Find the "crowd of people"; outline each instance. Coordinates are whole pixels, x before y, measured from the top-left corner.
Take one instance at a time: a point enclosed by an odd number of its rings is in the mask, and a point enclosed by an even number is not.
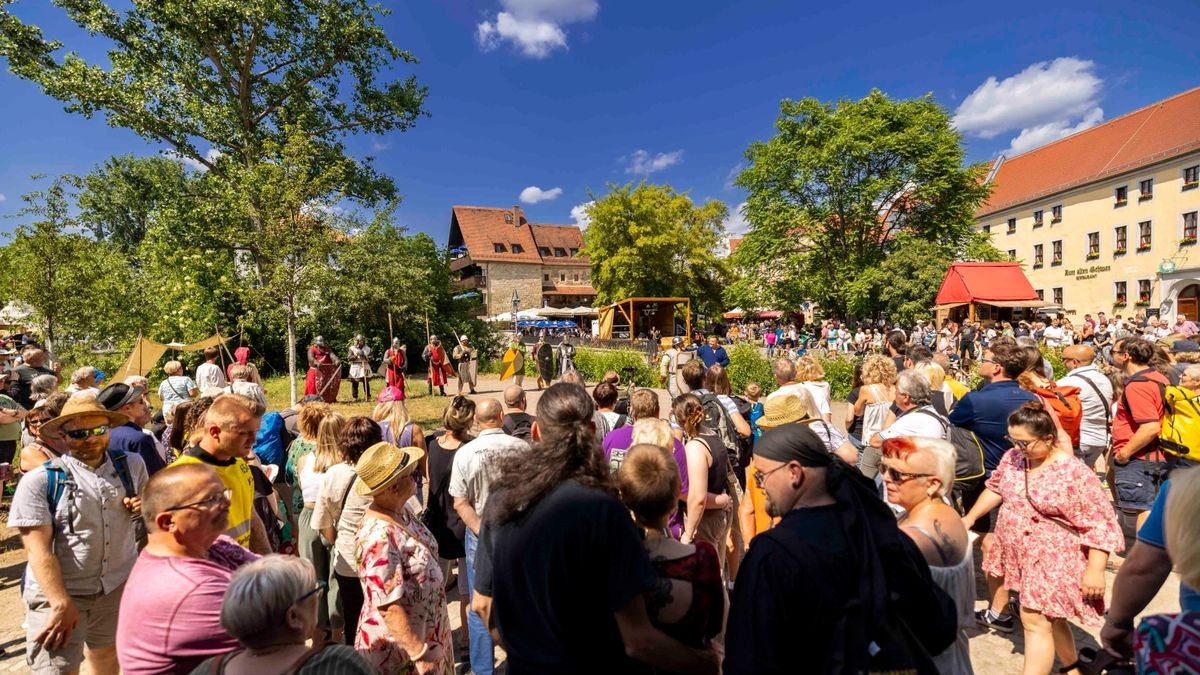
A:
[[[673,362],[669,406],[653,390],[623,388],[615,371],[590,388],[572,367],[558,373],[531,408],[519,383],[499,396],[451,397],[435,432],[413,421],[399,383],[384,387],[370,416],[345,416],[316,393],[285,410],[269,411],[257,373],[244,357],[222,369],[212,352],[192,375],[168,361],[158,391],[165,416],[156,424],[145,377],[96,387],[96,374],[78,370],[65,391],[36,346],[23,352],[0,402],[0,441],[12,435],[10,459],[19,474],[7,524],[19,530],[29,563],[23,582],[27,663],[37,673],[140,673],[492,673],[502,646],[508,672],[614,673],[974,672],[965,628],[1024,633],[1024,673],[1081,672],[1099,662],[1135,661],[1147,673],[1192,659],[1200,622],[1200,549],[1188,521],[1199,513],[1197,473],[1183,451],[1159,441],[1173,392],[1200,386],[1200,364],[1187,333],[1113,335],[1101,316],[1090,342],[1057,337],[1055,322],[1011,335],[977,326],[979,386],[972,390],[946,374],[953,354],[925,344],[924,331],[887,331],[858,364],[845,419],[835,419],[831,391],[818,358],[776,352],[770,381],[731,391],[725,347],[714,337],[685,363]],[[1183,579],[1180,613],[1134,622],[1176,565]],[[1103,653],[1076,650],[1070,622],[1102,626]],[[1104,570],[1126,545],[1123,526],[1137,536],[1109,594]],[[1055,381],[1039,346],[1055,338],[1068,372]],[[975,571],[986,576],[988,606],[976,611]],[[456,642],[448,613],[456,595],[462,632]]]

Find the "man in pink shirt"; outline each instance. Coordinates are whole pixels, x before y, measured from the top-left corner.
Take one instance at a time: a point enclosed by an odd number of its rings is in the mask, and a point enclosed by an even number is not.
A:
[[[222,534],[228,524],[229,494],[214,470],[204,465],[190,464],[167,467],[154,475],[142,493],[142,515],[148,526],[148,543],[139,556],[126,583],[131,592],[122,597],[117,630],[117,655],[124,674],[139,675],[168,673],[184,675],[191,672],[203,659],[239,647],[219,624],[221,605],[234,570],[258,557]]]

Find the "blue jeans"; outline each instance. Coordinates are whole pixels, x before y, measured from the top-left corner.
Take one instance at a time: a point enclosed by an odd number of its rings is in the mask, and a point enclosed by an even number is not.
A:
[[[469,641],[469,649],[471,669],[475,675],[492,675],[494,667],[494,644],[490,632],[480,616],[473,611],[469,610],[467,616],[467,625]],[[476,551],[478,546],[478,537],[467,527],[465,541],[465,564],[469,591],[466,600],[468,607],[474,592],[475,562]]]

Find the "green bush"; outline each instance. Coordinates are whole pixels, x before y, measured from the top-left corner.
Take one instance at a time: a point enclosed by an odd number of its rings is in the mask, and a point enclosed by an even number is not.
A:
[[[612,350],[577,347],[575,359],[576,368],[587,383],[593,384],[599,381],[607,371],[615,371],[622,375],[622,384],[628,384],[628,378],[623,369],[632,367],[635,371],[634,382],[641,387],[659,387],[656,371],[647,362],[645,352],[632,350]]]
[[[1069,370],[1062,361],[1062,349],[1043,345],[1039,348],[1043,355],[1051,364],[1055,380],[1064,377]]]
[[[853,375],[857,359],[850,357],[836,356],[838,357],[817,357],[825,373],[825,378],[830,386],[832,400],[843,401],[847,399],[852,388]]]
[[[771,363],[757,347],[751,344],[741,343],[727,348],[730,360],[727,370],[733,393],[740,395],[744,392],[747,385],[753,382],[759,384],[764,395],[773,391],[777,388],[777,384],[772,373]]]

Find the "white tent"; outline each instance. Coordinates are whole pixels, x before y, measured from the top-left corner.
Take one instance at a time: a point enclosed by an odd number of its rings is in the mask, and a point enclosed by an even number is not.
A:
[[[597,316],[599,311],[591,307],[583,306],[579,306],[571,309],[570,311],[573,316]]]
[[[489,318],[488,321],[493,322],[510,322],[513,320],[511,312],[505,312]]]
[[[540,317],[551,318],[569,318],[574,316],[572,310],[563,308],[544,307],[537,312]]]
[[[525,310],[520,310],[517,314],[518,320],[526,319],[531,320],[535,320],[544,316],[536,309],[527,309]]]

